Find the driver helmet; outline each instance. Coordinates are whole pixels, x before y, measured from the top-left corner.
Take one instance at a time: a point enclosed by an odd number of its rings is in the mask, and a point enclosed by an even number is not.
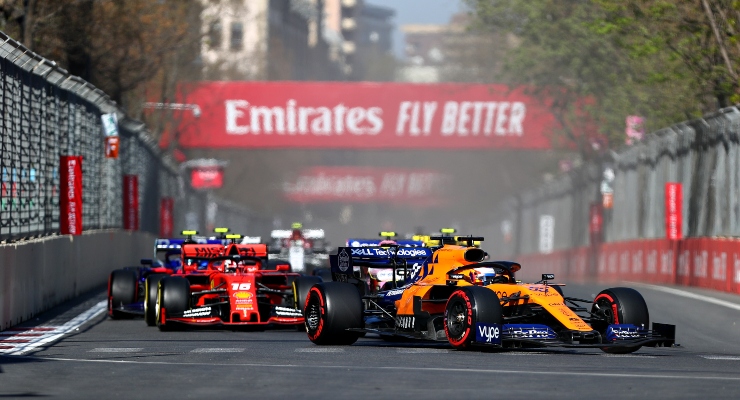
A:
[[[381,242],[380,240],[379,246],[380,246],[397,245],[397,242],[393,240],[382,240]]]

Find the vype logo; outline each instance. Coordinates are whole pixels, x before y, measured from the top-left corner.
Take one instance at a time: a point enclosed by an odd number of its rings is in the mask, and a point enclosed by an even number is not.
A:
[[[501,344],[501,336],[500,338],[501,330],[499,324],[490,324],[476,323],[476,341],[478,342],[490,344]]]

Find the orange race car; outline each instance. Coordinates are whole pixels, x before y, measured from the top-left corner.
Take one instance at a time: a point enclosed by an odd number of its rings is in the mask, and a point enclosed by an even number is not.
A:
[[[437,249],[394,247],[339,248],[337,254],[330,257],[333,282],[316,283],[308,290],[303,307],[309,340],[321,345],[353,344],[362,333],[373,333],[387,337],[448,341],[454,348],[465,349],[478,345],[508,348],[554,346],[599,348],[609,353],[631,353],[643,346],[671,346],[675,340],[675,325],[653,323],[651,331],[648,309],[643,297],[635,289],[620,287],[603,290],[591,301],[563,296],[560,286],[549,283],[555,276],[545,273],[539,283],[522,283],[514,278],[521,265],[508,261],[485,261],[488,253],[472,244],[482,241],[482,237],[457,237],[464,245],[451,244],[442,237],[430,238],[448,243]],[[404,282],[402,286],[387,290],[368,293],[365,285],[367,269],[384,267],[403,270]]]
[[[302,313],[294,307],[293,281],[301,275],[289,271],[289,265],[278,265],[276,270],[263,270],[267,263],[268,250],[266,244],[238,244],[239,235],[226,235],[227,240],[232,238],[235,242],[227,245],[190,243],[182,244],[183,272],[165,277],[159,281],[156,294],[156,323],[162,331],[174,325],[250,325],[261,326],[272,324],[300,326],[303,322]]]

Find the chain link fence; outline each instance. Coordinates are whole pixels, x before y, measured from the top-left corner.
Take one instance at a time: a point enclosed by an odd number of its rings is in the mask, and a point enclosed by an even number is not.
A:
[[[613,208],[602,210],[601,231],[597,240],[612,242],[666,237],[665,206],[665,182],[681,183],[683,192],[682,213],[682,232],[685,237],[740,237],[740,173],[738,162],[740,155],[740,110],[736,107],[730,107],[701,119],[684,122],[652,133],[639,143],[608,155],[599,162],[582,166],[576,170],[558,177],[542,186],[510,198],[495,210],[493,216],[494,223],[484,228],[487,239],[487,247],[501,256],[513,256],[554,251],[586,246],[595,240],[589,229],[591,222],[590,205],[602,205],[602,186],[606,184],[613,190]]]
[[[83,230],[118,228],[123,226],[123,175],[138,175],[140,230],[158,234],[160,230],[160,203],[163,198],[172,198],[174,202],[174,232],[184,229],[202,229],[218,218],[228,221],[248,220],[249,212],[238,205],[230,205],[225,213],[208,216],[208,199],[205,193],[195,191],[182,179],[179,169],[172,160],[162,154],[143,123],[128,119],[107,95],[84,80],[69,74],[54,63],[35,54],[4,34],[0,32],[0,160],[0,242],[8,242],[59,233],[59,168],[61,155],[83,156]],[[119,121],[120,149],[119,158],[106,158],[101,114],[116,113]],[[211,204],[218,204],[218,199],[212,199]]]

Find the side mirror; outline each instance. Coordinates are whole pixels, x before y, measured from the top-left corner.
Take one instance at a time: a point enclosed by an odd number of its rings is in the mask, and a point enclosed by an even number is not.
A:
[[[290,265],[286,264],[281,264],[276,266],[276,271],[282,271],[289,272],[290,270]]]
[[[141,259],[140,262],[143,265],[153,265],[153,260],[151,259]]]
[[[553,274],[542,274],[542,279],[540,280],[545,281],[553,280],[555,279],[555,275]]]

